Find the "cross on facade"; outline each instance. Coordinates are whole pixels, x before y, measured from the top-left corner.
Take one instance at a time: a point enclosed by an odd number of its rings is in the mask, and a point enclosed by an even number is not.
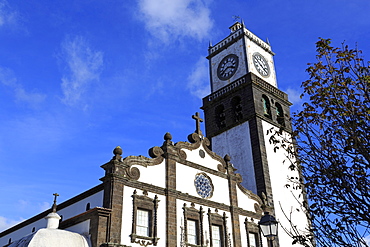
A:
[[[195,115],[192,115],[192,118],[196,120],[196,128],[195,133],[200,134],[198,135],[202,135],[202,133],[200,127],[200,123],[203,122],[203,119],[201,119],[198,112],[196,112]]]

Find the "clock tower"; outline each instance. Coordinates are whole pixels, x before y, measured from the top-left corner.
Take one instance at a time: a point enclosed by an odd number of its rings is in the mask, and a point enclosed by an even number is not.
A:
[[[209,47],[209,55],[208,57],[210,65],[211,81],[211,91],[214,92],[235,80],[251,72],[262,77],[265,81],[274,86],[277,87],[273,58],[274,53],[272,52],[269,44],[260,39],[251,32],[245,28],[243,24],[237,22],[232,26],[230,27],[231,33],[230,35],[220,42],[213,46]]]
[[[204,98],[202,107],[205,116],[206,136],[211,140],[212,150],[222,156],[227,154],[231,157],[231,161],[243,178],[242,185],[265,199],[266,203],[272,210],[279,222],[286,229],[290,229],[291,223],[285,215],[291,215],[291,211],[296,210],[293,214],[297,222],[293,222],[302,229],[306,229],[307,220],[302,210],[298,214],[296,209],[301,209],[300,203],[304,200],[300,189],[296,190],[288,189],[289,178],[301,176],[298,171],[291,171],[286,161],[286,153],[282,150],[276,150],[269,140],[268,131],[282,129],[289,136],[292,130],[290,120],[290,104],[287,94],[278,89],[273,58],[274,54],[269,43],[264,41],[245,28],[244,24],[237,22],[230,27],[231,32],[228,36],[216,44],[209,47],[207,59],[209,60],[210,72],[211,94]],[[284,231],[279,231],[279,237],[276,241],[276,246],[291,246],[292,240]]]

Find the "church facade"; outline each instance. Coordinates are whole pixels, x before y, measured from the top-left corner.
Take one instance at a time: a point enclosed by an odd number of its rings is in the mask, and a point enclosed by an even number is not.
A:
[[[263,203],[259,197],[240,185],[241,177],[231,163],[229,156],[220,157],[208,149],[209,140],[198,131],[188,136],[190,142],[181,142],[174,144],[169,133],[165,134],[163,146],[149,149],[150,157],[136,156],[121,157],[122,151],[120,147],[114,148],[114,157],[107,163],[101,166],[105,171],[105,175],[101,180],[101,184],[69,200],[58,205],[56,212],[62,217],[59,228],[82,234],[87,237],[93,247],[106,246],[213,246],[260,246],[260,242],[264,241],[260,236],[257,224],[262,215],[262,209]],[[13,241],[37,231],[45,225],[44,217],[51,212],[47,211],[1,233],[1,246],[12,246]]]
[[[163,145],[154,147],[149,150],[150,158],[142,156],[130,156],[123,158],[121,147],[115,147],[113,159],[101,166],[106,172],[99,185],[60,204],[55,208],[42,213],[0,233],[0,246],[28,246],[35,234],[45,227],[45,219],[51,212],[61,216],[59,229],[80,234],[87,240],[90,247],[137,247],[141,246],[192,247],[256,247],[269,246],[266,238],[261,235],[258,224],[264,212],[268,212],[276,217],[280,224],[279,234],[273,241],[274,246],[292,246],[292,239],[288,232],[293,224],[303,230],[309,225],[304,213],[296,211],[303,199],[301,190],[287,190],[286,185],[290,176],[299,176],[299,172],[290,170],[284,165],[285,153],[275,153],[266,133],[270,129],[282,129],[289,135],[291,128],[289,120],[289,102],[286,94],[277,89],[276,79],[273,61],[273,53],[269,44],[261,40],[248,30],[239,22],[231,26],[231,34],[215,45],[209,47],[209,56],[211,87],[211,94],[203,99],[203,106],[206,128],[206,138],[200,130],[200,120],[199,113],[193,116],[197,123],[195,132],[188,136],[188,142],[173,143],[171,134],[165,133]],[[285,215],[293,215],[294,222]]]

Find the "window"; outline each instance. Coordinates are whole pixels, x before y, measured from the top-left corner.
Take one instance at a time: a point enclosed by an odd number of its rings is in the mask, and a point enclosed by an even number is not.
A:
[[[241,99],[238,95],[237,97],[235,97],[231,100],[232,108],[233,108],[234,120],[236,122],[240,122],[242,120],[243,116],[242,111]]]
[[[212,236],[212,246],[215,247],[222,247],[221,230],[221,226],[213,225],[211,226]]]
[[[136,230],[136,234],[141,236],[145,236],[149,237],[150,236],[149,225],[149,211],[147,210],[138,209],[137,212]]]
[[[220,129],[226,126],[225,118],[224,107],[223,105],[218,105],[215,109],[215,115],[217,127]]]
[[[249,240],[249,247],[258,247],[258,241],[257,243],[258,238],[256,233],[250,233],[248,234]]]
[[[227,246],[228,238],[227,227],[227,217],[225,212],[224,211],[223,215],[218,214],[218,210],[216,208],[215,213],[211,213],[211,209],[209,209],[208,212],[208,216],[210,237],[211,247],[223,247]]]
[[[261,246],[260,241],[261,241],[259,233],[259,228],[254,219],[251,218],[250,222],[247,217],[244,222],[247,235],[246,235],[248,242],[248,246],[251,247],[259,247]]]
[[[157,210],[159,201],[157,195],[153,198],[148,197],[148,193],[145,191],[143,191],[143,195],[137,195],[136,189],[132,195],[133,201],[133,218],[132,227],[131,242],[136,243],[148,245],[152,245],[156,246],[159,239],[157,236]]]
[[[189,244],[197,245],[198,244],[197,237],[197,221],[193,220],[187,220],[187,239]]]
[[[279,103],[275,103],[276,108],[277,120],[278,123],[283,126],[285,125],[284,118],[284,113],[282,107]]]
[[[181,241],[181,246],[204,246],[203,225],[203,214],[204,212],[201,206],[199,210],[195,208],[194,202],[193,204],[192,202],[191,207],[186,207],[185,203],[183,207],[184,215],[184,225],[183,229],[182,236],[184,236]]]
[[[264,116],[267,117],[271,119],[271,107],[270,102],[267,96],[266,95],[262,95],[263,108]]]

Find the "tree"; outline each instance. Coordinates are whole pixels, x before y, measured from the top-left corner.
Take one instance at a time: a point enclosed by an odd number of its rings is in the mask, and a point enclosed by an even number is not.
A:
[[[304,179],[294,179],[294,183],[304,186],[310,205],[306,205],[307,214],[312,224],[312,228],[316,241],[312,241],[308,235],[302,235],[292,234],[295,241],[307,246],[363,246],[370,246],[363,238],[369,235],[370,217],[370,85],[370,68],[369,63],[365,63],[360,50],[348,48],[344,43],[341,48],[332,47],[330,39],[321,39],[316,43],[317,51],[317,61],[306,68],[310,78],[302,83],[303,95],[308,100],[303,105],[303,109],[292,114],[293,133],[294,147],[288,138],[281,138],[283,135],[281,130],[271,137],[270,141],[274,142],[277,148],[285,148],[289,153],[288,157],[299,157],[299,160],[291,159],[290,169],[301,169]]]

